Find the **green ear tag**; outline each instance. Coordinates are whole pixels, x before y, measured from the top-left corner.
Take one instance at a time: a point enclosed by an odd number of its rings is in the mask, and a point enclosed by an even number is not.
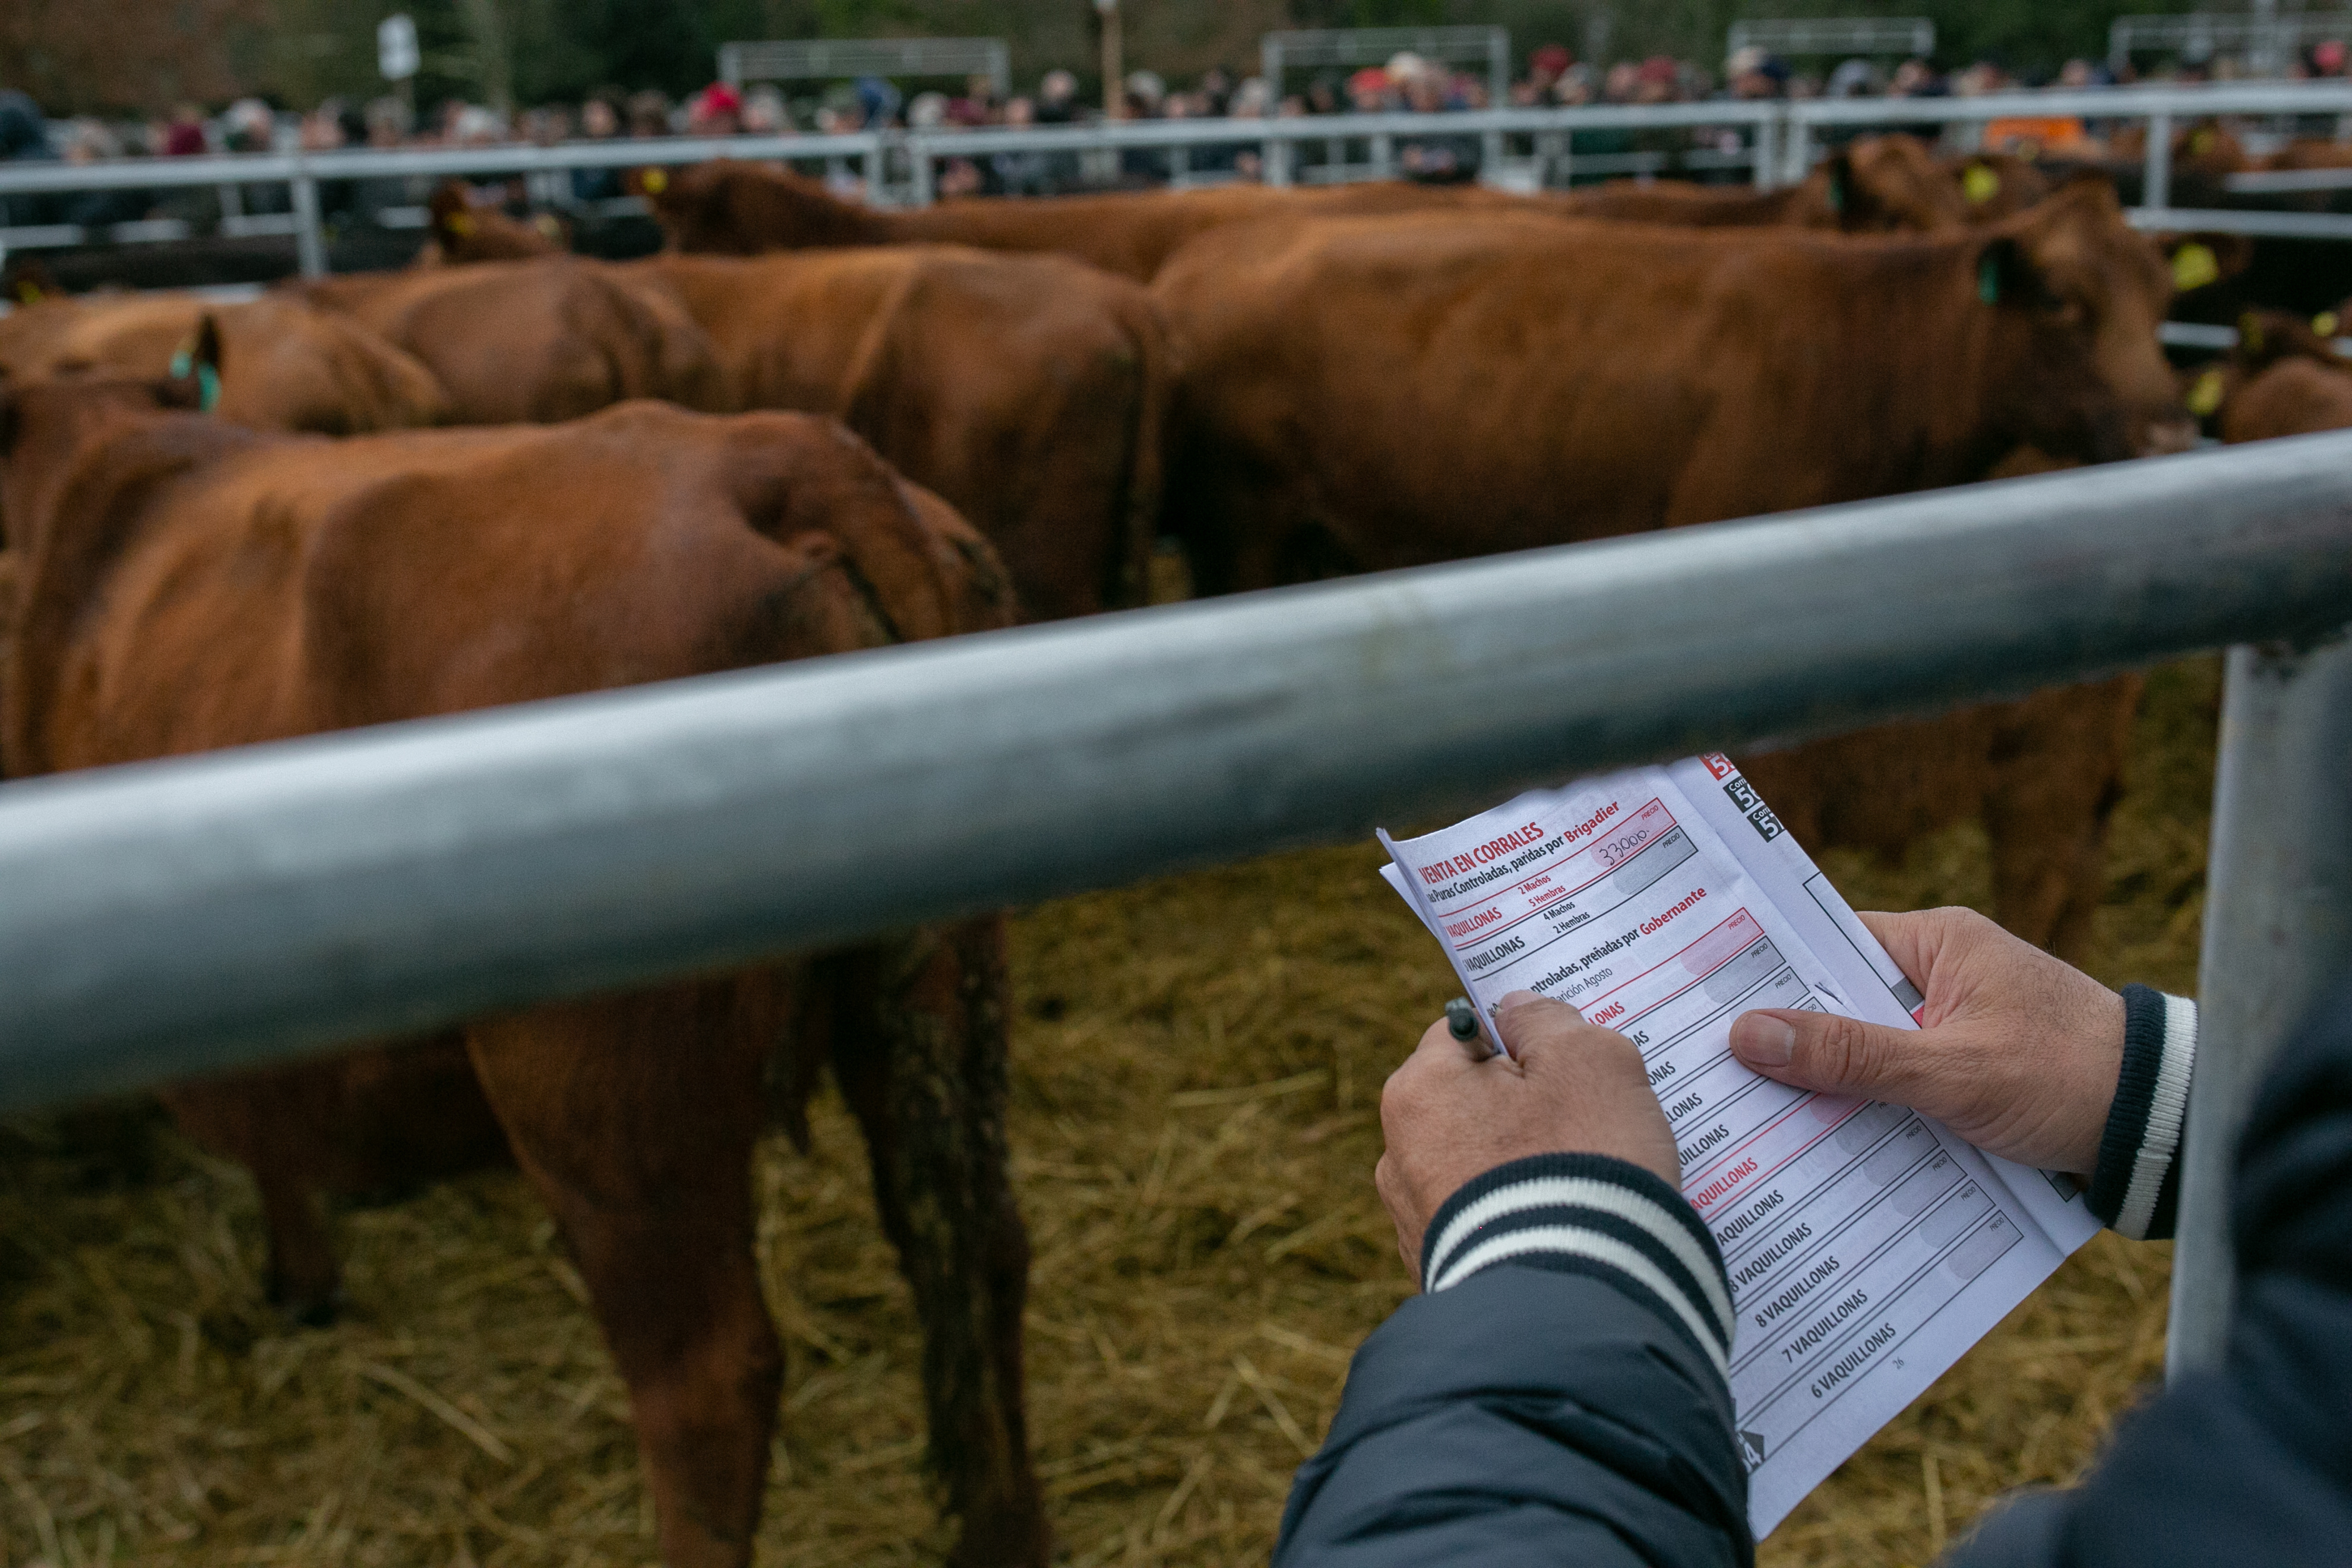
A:
[[[186,379],[192,373],[192,355],[188,350],[183,349],[174,353],[170,363],[168,373],[173,379]]]
[[[1987,305],[1999,305],[2000,298],[2000,288],[1998,260],[1993,255],[1988,253],[1980,258],[1978,279],[1978,291],[1980,300]]]
[[[220,380],[217,367],[208,363],[197,367],[200,412],[209,414],[216,408],[220,399]]]

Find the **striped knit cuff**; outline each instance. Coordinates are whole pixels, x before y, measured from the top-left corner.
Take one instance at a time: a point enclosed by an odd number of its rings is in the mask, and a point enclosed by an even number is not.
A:
[[[2194,1003],[2138,985],[2126,985],[2123,993],[2126,1011],[2124,1055],[2115,1100],[2105,1128],[2087,1198],[2092,1213],[2121,1234],[2134,1239],[2162,1239],[2172,1236],[2177,1216],[2179,1181],[2177,1161],[2195,1052],[2197,1016]]]
[[[1438,1212],[1425,1232],[1422,1272],[1423,1290],[1440,1292],[1489,1268],[1507,1263],[1594,1275],[1643,1301],[1686,1334],[1719,1373],[1727,1374],[1733,1321],[1725,1268],[1713,1238],[1678,1193],[1654,1174],[1624,1161],[1595,1154],[1553,1153],[1521,1159],[1491,1170],[1456,1192]]]

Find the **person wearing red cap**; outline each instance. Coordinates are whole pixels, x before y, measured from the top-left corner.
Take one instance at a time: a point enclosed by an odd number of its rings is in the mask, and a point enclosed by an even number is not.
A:
[[[689,134],[709,136],[728,136],[739,133],[741,128],[742,98],[735,89],[726,83],[713,83],[697,96],[689,108]]]

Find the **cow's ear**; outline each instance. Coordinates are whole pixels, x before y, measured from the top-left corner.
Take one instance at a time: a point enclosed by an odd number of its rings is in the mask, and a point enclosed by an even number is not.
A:
[[[1988,241],[1979,252],[1976,270],[1977,292],[1979,300],[1987,305],[2036,308],[2046,302],[2046,292],[2039,271],[2026,249],[2012,237],[2000,237]]]
[[[208,311],[202,315],[190,337],[173,356],[163,397],[168,405],[191,408],[208,414],[215,410],[221,397],[223,353],[215,317]]]

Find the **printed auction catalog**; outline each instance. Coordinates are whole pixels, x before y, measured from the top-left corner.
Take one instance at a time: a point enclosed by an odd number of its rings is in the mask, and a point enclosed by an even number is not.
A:
[[[1394,861],[1382,870],[1441,942],[1489,1032],[1499,998],[1522,989],[1566,1003],[1638,1046],[1677,1143],[1685,1194],[1715,1237],[1727,1267],[1737,1322],[1729,1371],[1738,1442],[1750,1476],[1750,1521],[1759,1539],[2098,1230],[2082,1198],[2063,1180],[1979,1152],[1938,1125],[1902,1108],[1792,1089],[1752,1073],[1729,1052],[1730,1024],[1751,1008],[1809,1008],[1914,1028],[1923,998],[1728,759],[1712,754],[1530,793],[1450,828],[1403,842],[1381,835]]]

